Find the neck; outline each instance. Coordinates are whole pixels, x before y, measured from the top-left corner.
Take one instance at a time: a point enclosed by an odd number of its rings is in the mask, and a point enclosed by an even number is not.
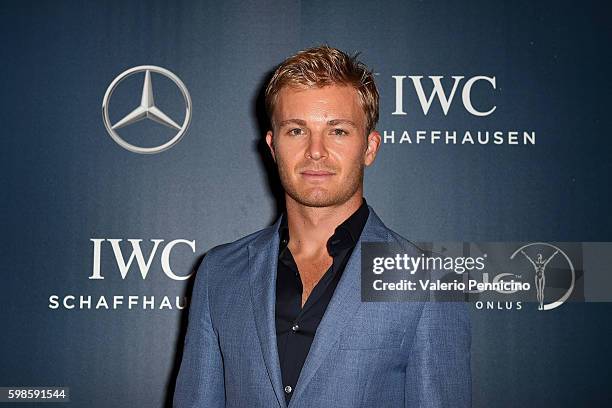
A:
[[[287,221],[290,239],[289,247],[293,255],[301,254],[305,256],[313,256],[322,252],[327,253],[326,246],[328,240],[333,234],[337,226],[339,225],[352,215],[362,205],[362,190],[360,190],[344,203],[327,207],[314,207],[304,206],[286,195]]]

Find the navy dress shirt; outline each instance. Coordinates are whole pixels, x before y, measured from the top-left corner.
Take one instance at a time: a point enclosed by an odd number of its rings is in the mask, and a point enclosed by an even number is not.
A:
[[[334,233],[327,242],[328,253],[333,259],[332,264],[313,289],[303,307],[301,306],[303,286],[297,266],[288,246],[289,236],[286,213],[283,214],[279,230],[280,238],[277,274],[275,320],[278,350],[284,390],[287,404],[291,397],[314,338],[318,326],[321,321],[351,254],[367,221],[369,210],[364,197],[360,208],[336,228]]]

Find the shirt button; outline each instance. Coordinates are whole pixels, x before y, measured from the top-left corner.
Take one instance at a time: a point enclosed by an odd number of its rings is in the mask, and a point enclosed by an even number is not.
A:
[[[291,329],[293,330],[291,331],[297,332],[299,330],[299,326],[298,324],[294,324]]]
[[[287,394],[291,393],[293,389],[292,388],[292,387],[288,385],[284,387],[284,390],[286,394]]]

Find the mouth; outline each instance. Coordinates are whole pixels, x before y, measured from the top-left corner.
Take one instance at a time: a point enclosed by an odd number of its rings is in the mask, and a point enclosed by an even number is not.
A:
[[[336,174],[334,173],[329,171],[319,170],[306,170],[299,173],[308,180],[315,181],[322,180],[326,180],[332,176]]]

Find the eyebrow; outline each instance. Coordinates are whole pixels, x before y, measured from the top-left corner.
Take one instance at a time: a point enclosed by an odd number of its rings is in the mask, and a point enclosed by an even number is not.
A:
[[[354,122],[348,119],[336,119],[328,121],[328,125],[333,126],[335,126],[341,124],[347,124],[352,126],[356,128],[357,126]]]
[[[357,126],[354,122],[348,119],[334,119],[327,122],[327,125],[331,126],[335,126],[341,124],[347,124],[352,126],[356,128]],[[280,122],[278,127],[282,127],[291,124],[296,124],[300,126],[307,126],[306,121],[299,119],[289,119]]]
[[[306,126],[306,121],[298,119],[290,119],[282,121],[281,121],[278,126],[281,127],[291,124],[296,124],[300,126]]]

